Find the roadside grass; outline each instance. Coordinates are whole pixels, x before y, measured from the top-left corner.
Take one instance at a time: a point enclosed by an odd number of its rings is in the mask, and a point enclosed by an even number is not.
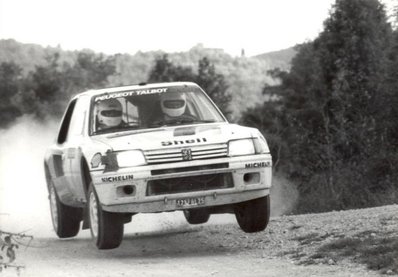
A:
[[[294,238],[299,242],[301,246],[312,245],[315,247],[315,253],[303,258],[302,253],[290,253],[291,258],[300,260],[299,264],[307,265],[321,263],[326,263],[333,264],[348,258],[354,262],[365,264],[368,269],[378,271],[383,274],[398,274],[398,235],[396,232],[384,233],[379,233],[376,231],[368,231],[357,233],[350,237],[336,236],[332,234],[327,234],[321,235],[316,233],[312,233],[299,237]]]
[[[382,273],[398,273],[398,237],[383,238],[369,237],[364,239],[362,238],[346,238],[335,241],[322,246],[317,251],[320,255],[329,256],[337,260],[341,257],[349,257],[357,261],[366,265],[368,269],[380,271]]]

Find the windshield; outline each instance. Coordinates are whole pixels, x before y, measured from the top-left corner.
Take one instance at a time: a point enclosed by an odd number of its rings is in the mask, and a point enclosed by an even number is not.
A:
[[[174,87],[164,87],[132,90],[128,91],[109,93],[94,96],[92,103],[93,106],[91,110],[92,134],[98,134],[163,127],[169,126],[221,122],[226,121],[223,117],[204,93],[197,86],[178,86]]]

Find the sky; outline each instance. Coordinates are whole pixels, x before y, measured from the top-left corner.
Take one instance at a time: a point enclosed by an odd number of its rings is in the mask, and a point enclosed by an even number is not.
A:
[[[162,50],[168,52],[186,51],[200,43],[209,48],[220,48],[234,56],[240,55],[243,48],[247,56],[283,49],[313,39],[322,31],[324,21],[328,16],[334,0],[182,0],[34,0],[0,0],[0,39],[12,38],[20,42],[39,44],[43,46],[59,46],[65,50],[79,50],[87,48],[108,54],[123,53],[133,54],[140,51]],[[397,4],[397,0],[382,0],[389,6]]]

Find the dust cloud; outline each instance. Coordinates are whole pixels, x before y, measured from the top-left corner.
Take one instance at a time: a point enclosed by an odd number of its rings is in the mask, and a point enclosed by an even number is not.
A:
[[[14,232],[25,232],[36,237],[56,237],[52,228],[47,191],[43,167],[43,160],[46,149],[54,142],[58,127],[58,123],[51,120],[41,123],[29,117],[22,117],[10,128],[6,130],[0,130],[0,230]],[[126,234],[148,232],[166,232],[174,230],[185,230],[198,227],[189,225],[180,211],[170,213],[148,214],[141,214],[134,216],[131,224],[126,224],[125,229]],[[284,178],[274,178],[271,195],[272,211],[273,216],[289,213],[294,206],[297,194]],[[233,215],[212,215],[208,224],[216,224],[237,223]],[[80,231],[79,236],[89,237],[89,230]]]
[[[295,186],[291,183],[285,178],[280,176],[274,176],[272,181],[271,196],[271,216],[277,216],[289,214],[293,212],[297,202],[299,194]]]
[[[0,227],[3,231],[20,232],[25,232],[35,235],[49,235],[52,231],[51,224],[45,179],[43,168],[43,160],[46,147],[52,143],[55,137],[57,126],[54,122],[49,122],[42,124],[29,117],[22,117],[9,129],[0,131]]]

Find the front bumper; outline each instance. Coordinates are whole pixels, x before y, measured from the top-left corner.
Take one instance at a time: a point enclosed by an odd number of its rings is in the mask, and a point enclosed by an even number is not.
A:
[[[94,185],[103,209],[110,212],[138,213],[171,211],[197,207],[207,207],[237,203],[257,198],[268,195],[271,186],[272,174],[272,160],[269,154],[254,155],[201,160],[173,163],[149,165],[131,168],[121,168],[115,172],[92,171],[91,174]],[[172,178],[192,178],[193,180],[198,176],[209,175],[212,174],[231,174],[233,184],[227,187],[186,192],[170,193],[163,193],[160,195],[148,195],[148,182],[156,180],[162,180]],[[180,199],[196,198],[200,198],[204,201],[198,206],[179,206],[176,201]],[[219,165],[226,163],[227,167],[199,170],[194,169],[210,165]],[[125,193],[124,187],[134,188],[129,193]],[[168,173],[176,168],[181,169],[172,173]],[[161,172],[155,175],[154,172]]]

